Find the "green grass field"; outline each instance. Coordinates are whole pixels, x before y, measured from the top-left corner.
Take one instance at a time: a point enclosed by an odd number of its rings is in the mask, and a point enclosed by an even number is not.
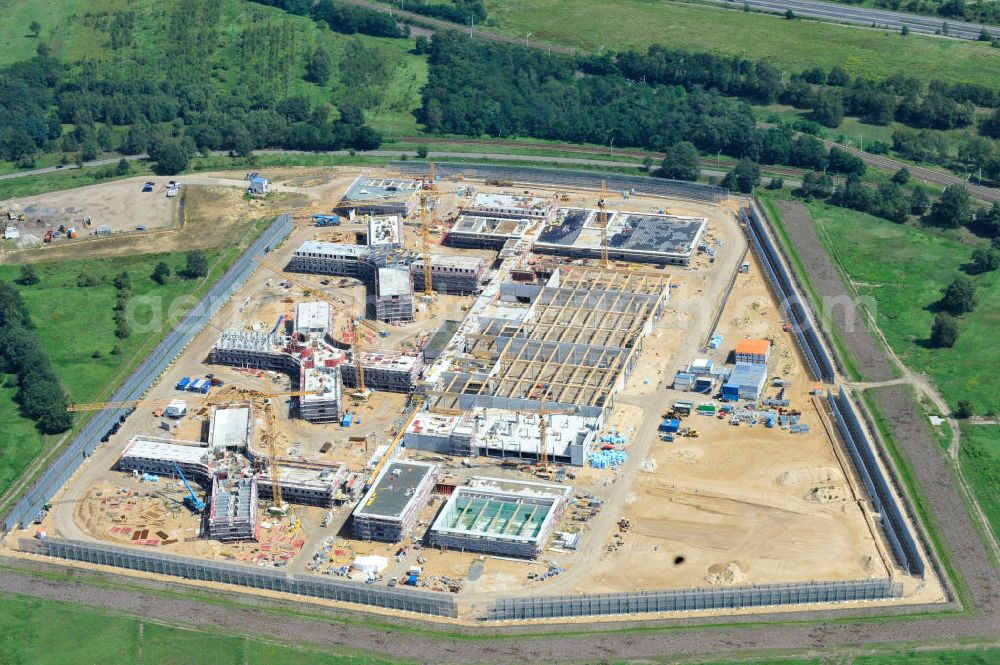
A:
[[[1000,377],[994,369],[1000,365],[1000,347],[991,339],[1000,320],[1000,272],[971,277],[977,287],[980,303],[975,311],[960,320],[961,336],[953,349],[931,349],[927,343],[934,315],[930,308],[940,297],[940,290],[962,273],[961,266],[968,262],[972,247],[943,234],[909,225],[899,225],[867,215],[814,202],[808,205],[822,240],[862,295],[874,300],[879,325],[889,342],[907,365],[932,377],[953,408],[961,400],[970,400],[979,414],[1000,411]]]
[[[19,287],[36,327],[36,332],[71,400],[79,402],[99,401],[108,396],[165,333],[167,329],[156,327],[119,341],[114,334],[113,308],[117,293],[110,281],[122,271],[128,271],[133,281],[132,299],[138,303],[140,298],[148,298],[151,306],[137,309],[137,319],[144,324],[150,321],[147,312],[158,311],[165,323],[170,322],[172,304],[185,305],[179,298],[200,295],[237,257],[239,249],[234,246],[208,252],[211,271],[207,278],[196,280],[172,279],[162,287],[148,278],[156,262],[165,261],[175,273],[184,267],[184,254],[145,255],[114,259],[88,260],[35,264],[41,283],[30,287]],[[0,494],[6,491],[13,482],[48,445],[54,445],[60,437],[42,437],[28,420],[22,419],[12,398],[17,388],[1,388],[0,393],[0,421],[4,435],[3,453],[0,457]],[[76,278],[81,272],[103,279],[103,285],[85,288],[76,286]],[[18,277],[19,266],[0,266],[0,280],[12,281]],[[122,354],[111,353],[116,344],[120,345]],[[76,417],[77,428],[86,415]]]
[[[896,32],[846,27],[827,23],[785,20],[779,17],[679,3],[642,0],[618,0],[612,3],[601,0],[486,0],[490,21],[504,32],[523,38],[530,32],[533,39],[577,47],[591,51],[623,49],[629,47],[644,48],[654,43],[694,50],[766,59],[787,68],[789,73],[813,66],[843,65],[851,74],[880,78],[899,71],[921,78],[1000,85],[1000,51],[982,43],[910,35],[904,38]]]
[[[4,594],[0,599],[0,664],[65,665],[272,665],[278,663],[298,662],[319,665],[401,665],[405,661],[391,661],[350,653],[335,653],[268,643],[235,635],[211,633],[145,622],[80,606]]]
[[[855,665],[987,665],[1000,661],[1000,649],[993,648],[985,649],[977,649],[971,648],[967,650],[958,649],[948,651],[928,650],[924,651],[896,652],[891,654],[856,657],[851,662]]]
[[[974,425],[963,425],[960,452],[961,462],[969,483],[997,538],[1000,538],[1000,495],[997,490],[1000,486],[1000,426]]]
[[[281,94],[304,95],[314,104],[330,103],[335,109],[340,101],[353,101],[356,93],[340,80],[339,63],[345,52],[360,45],[375,50],[388,64],[389,78],[380,85],[376,104],[365,111],[368,123],[390,136],[421,131],[411,111],[420,106],[420,90],[427,78],[427,57],[413,54],[413,39],[376,38],[361,34],[348,36],[333,32],[309,19],[245,0],[219,0],[221,7],[217,45],[211,57],[212,85],[222,90],[245,85],[248,76],[253,76],[253,66],[244,62],[240,43],[247,35],[288,27],[294,35],[291,57],[294,63],[288,77],[266,85],[278,85]],[[0,9],[4,16],[0,30],[0,66],[30,58],[40,40],[52,46],[54,55],[66,62],[89,61],[110,67],[141,67],[169,59],[169,26],[175,0],[0,0]],[[306,55],[320,44],[331,54],[333,73],[329,84],[320,86],[304,80]],[[110,47],[110,35],[106,26],[112,13],[126,10],[135,14],[134,43],[114,52]],[[29,35],[29,24],[36,19],[43,25],[37,40]],[[56,155],[39,157],[39,165],[49,165],[59,160]],[[0,173],[17,170],[13,164],[0,161]],[[0,193],[0,198],[17,194]]]

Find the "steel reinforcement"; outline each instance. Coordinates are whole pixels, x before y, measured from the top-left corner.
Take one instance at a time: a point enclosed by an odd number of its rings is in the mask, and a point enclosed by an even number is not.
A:
[[[760,260],[766,275],[788,315],[795,335],[814,378],[831,384],[835,379],[835,371],[834,364],[820,338],[818,330],[809,314],[792,278],[781,259],[780,253],[773,243],[767,230],[767,223],[752,204],[751,205],[740,209],[741,218],[748,228],[751,245]]]
[[[637,193],[707,202],[718,202],[729,196],[729,189],[683,181],[640,176],[571,170],[458,163],[435,163],[436,174],[441,177],[462,176],[475,179],[507,181],[536,185],[541,184],[586,189],[600,189],[602,179],[610,191],[636,190]],[[408,175],[429,175],[430,164],[425,162],[400,161],[391,163],[391,168]]]
[[[21,538],[18,542],[19,549],[29,553],[188,579],[214,582],[403,611],[446,617],[457,617],[457,606],[452,596],[446,594],[414,590],[400,590],[359,583],[292,574],[271,569],[147,552],[109,545],[70,540]]]
[[[902,597],[902,583],[885,578],[864,580],[794,583],[624,593],[499,599],[488,612],[488,620],[499,621],[681,611],[726,609],[888,599]]]
[[[278,217],[236,261],[205,295],[176,325],[108,400],[117,402],[139,399],[146,392],[190,342],[256,269],[258,259],[283,241],[292,229],[291,215],[285,214]],[[19,525],[27,525],[43,510],[44,506],[77,469],[101,444],[100,439],[121,417],[129,415],[129,408],[99,410],[4,517],[0,526],[5,533]]]
[[[831,391],[827,398],[836,423],[857,471],[866,488],[875,511],[880,515],[879,522],[898,564],[910,574],[923,577],[925,572],[925,564],[889,483],[876,459],[874,449],[860,421],[848,395],[842,386],[836,396]]]

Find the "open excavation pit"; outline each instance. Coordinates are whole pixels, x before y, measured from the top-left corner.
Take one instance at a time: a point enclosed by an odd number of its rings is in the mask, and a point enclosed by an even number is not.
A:
[[[499,618],[557,617],[554,603],[537,608],[528,600],[571,596],[564,607],[583,607],[594,594],[616,594],[631,608],[638,594],[657,593],[657,609],[746,607],[756,604],[738,593],[727,607],[715,591],[793,584],[825,589],[822,593],[788,592],[781,602],[845,600],[934,601],[944,597],[933,575],[910,576],[893,557],[824,397],[830,385],[814,382],[766,277],[737,220],[737,203],[716,190],[699,191],[700,200],[664,198],[623,187],[629,198],[610,197],[606,230],[593,187],[530,183],[516,186],[448,177],[433,184],[415,178],[369,172],[364,179],[296,180],[322,207],[355,213],[337,222],[370,238],[369,244],[330,243],[305,214],[287,242],[272,250],[267,262],[287,272],[256,272],[149,392],[148,400],[185,399],[189,413],[177,422],[142,404],[65,486],[40,524],[53,550],[92,556],[57,544],[65,539],[221,563],[252,572],[260,566],[279,569],[286,582],[268,582],[275,591],[320,596],[303,588],[361,588],[372,603],[397,610]],[[421,193],[434,199],[432,275],[440,290],[432,303],[420,297],[424,255],[419,226]],[[231,387],[268,395],[270,416],[257,396],[248,418],[230,418],[221,404]],[[122,465],[134,437],[160,437],[162,464]],[[170,468],[177,460],[209,507],[205,518],[186,506],[187,491]],[[174,389],[184,377],[226,384],[197,395]],[[278,468],[288,513],[274,511],[272,463]],[[366,296],[382,321],[355,322]],[[356,352],[371,393],[357,389]],[[246,518],[255,521],[257,539],[243,540]],[[614,252],[645,248],[657,255],[631,256]],[[542,258],[557,235],[565,246]],[[593,602],[600,614],[620,606]],[[323,597],[359,602],[326,590]],[[609,264],[599,257],[607,237]],[[321,586],[299,587],[299,577]]]

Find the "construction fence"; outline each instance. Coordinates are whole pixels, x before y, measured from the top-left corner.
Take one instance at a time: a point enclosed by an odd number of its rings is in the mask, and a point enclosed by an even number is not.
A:
[[[19,549],[29,553],[188,579],[221,583],[311,597],[445,617],[457,617],[457,607],[452,595],[408,589],[403,590],[358,583],[291,574],[271,569],[148,552],[109,545],[48,538],[43,540],[25,538],[18,541]]]
[[[878,513],[881,527],[900,566],[912,575],[924,577],[925,565],[888,480],[882,472],[871,443],[846,392],[841,386],[838,394],[829,393],[827,399],[839,430],[858,473],[868,492],[874,511]]]
[[[767,231],[767,222],[752,203],[740,210],[741,219],[747,226],[752,247],[760,260],[769,281],[774,289],[782,307],[787,311],[794,332],[814,378],[829,382],[835,381],[835,371],[833,362],[821,341],[817,327],[813,322],[793,281]]]
[[[435,163],[436,175],[448,178],[460,175],[470,179],[506,181],[528,184],[560,186],[581,189],[600,189],[602,179],[610,191],[628,191],[634,189],[636,193],[708,202],[718,202],[729,196],[729,189],[683,181],[641,176],[571,170],[458,163]],[[391,168],[410,176],[429,176],[430,163],[406,161],[402,162],[392,162]]]
[[[802,604],[876,600],[902,597],[902,583],[885,578],[831,582],[812,582],[678,590],[566,596],[511,598],[499,599],[489,611],[487,619],[495,621],[535,619],[698,610],[731,609]]]
[[[256,269],[258,259],[282,242],[289,234],[292,228],[291,215],[285,214],[278,217],[236,261],[199,302],[176,325],[108,400],[117,402],[139,399],[146,392],[190,342]],[[55,459],[0,522],[0,529],[6,532],[20,525],[27,525],[41,512],[47,502],[101,443],[100,439],[121,418],[130,414],[129,408],[98,410],[80,432]]]

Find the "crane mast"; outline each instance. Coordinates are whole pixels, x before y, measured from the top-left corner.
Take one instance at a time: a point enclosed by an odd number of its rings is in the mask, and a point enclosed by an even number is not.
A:
[[[602,179],[601,184],[601,197],[598,202],[598,206],[600,210],[601,232],[601,266],[606,270],[609,266],[608,233],[607,198],[606,187],[606,181]]]

